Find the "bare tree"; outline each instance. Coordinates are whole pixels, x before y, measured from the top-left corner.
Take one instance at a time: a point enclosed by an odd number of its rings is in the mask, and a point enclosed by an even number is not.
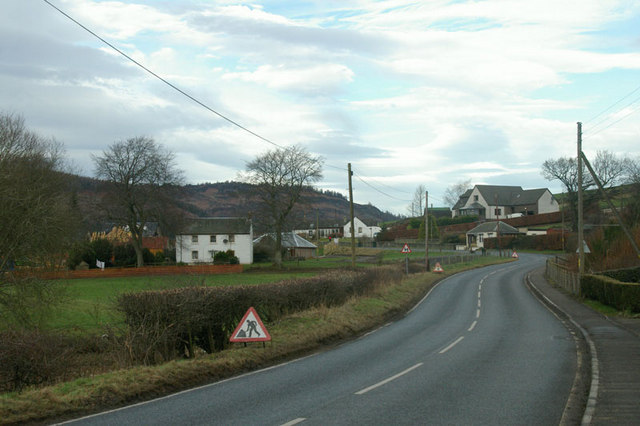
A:
[[[573,228],[576,229],[577,225],[577,213],[578,191],[579,186],[578,177],[578,170],[576,158],[563,157],[553,160],[546,160],[542,166],[542,174],[545,179],[550,180],[557,180],[561,182],[566,192],[566,201],[573,216]],[[598,151],[595,159],[593,162],[593,168],[602,184],[605,189],[619,183],[624,176],[626,159],[622,159],[607,151]],[[595,182],[593,178],[584,166],[583,175],[582,190],[587,191],[595,186]],[[587,204],[595,200],[595,192],[594,195],[585,199],[585,203]]]
[[[449,186],[445,192],[443,199],[446,205],[453,207],[458,201],[461,195],[462,195],[469,189],[471,189],[471,181],[469,178],[468,180],[460,181],[456,183]]]
[[[426,186],[421,184],[416,187],[414,193],[413,200],[413,204],[416,210],[417,216],[424,215],[424,204],[425,200]]]
[[[323,160],[319,157],[312,155],[299,145],[285,148],[277,148],[262,155],[247,164],[245,180],[250,183],[256,185],[258,196],[264,205],[267,219],[271,228],[275,233],[275,254],[274,263],[280,267],[282,263],[282,234],[285,222],[289,214],[300,198],[304,188],[322,179],[322,170]]]
[[[182,182],[182,171],[176,167],[173,153],[164,149],[151,138],[145,137],[136,137],[112,144],[102,155],[92,157],[96,167],[96,177],[105,180],[109,183],[109,194],[102,203],[108,218],[128,228],[132,236],[132,244],[135,249],[138,267],[144,265],[142,239],[145,226],[149,221],[159,221],[171,202],[170,190]]]
[[[640,198],[636,195],[640,193],[640,158],[635,159],[627,159],[625,162],[625,182],[629,188],[628,192],[633,195],[626,200],[623,212],[624,216],[627,222],[632,226],[640,223]]]
[[[70,240],[75,219],[68,175],[64,172],[65,166],[62,145],[52,140],[48,140],[26,129],[23,118],[8,114],[0,115],[0,242],[0,270],[6,269],[8,264],[18,260],[37,262],[41,267],[43,261],[49,264],[54,259],[61,256]]]

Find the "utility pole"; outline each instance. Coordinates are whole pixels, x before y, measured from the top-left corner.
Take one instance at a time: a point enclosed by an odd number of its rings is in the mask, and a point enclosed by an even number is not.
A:
[[[497,241],[499,252],[499,257],[502,257],[502,253],[500,237],[500,224],[499,217],[498,200],[498,196],[497,192],[494,196],[495,209],[494,214],[495,212],[497,222],[496,223],[496,227]]]
[[[319,241],[319,211],[317,208],[316,213],[316,238],[317,256],[316,256],[319,261],[319,248],[320,250]]]
[[[428,272],[430,269],[429,261],[428,244],[429,235],[428,204],[428,191],[426,191],[425,194],[425,207],[424,211],[425,217],[425,261],[426,271]]]
[[[580,278],[584,271],[584,234],[583,211],[583,182],[582,149],[582,122],[577,122],[577,162],[578,184],[578,263],[578,289],[580,289]]]
[[[356,269],[355,268],[356,264],[355,259],[355,253],[356,249],[355,242],[355,235],[354,228],[355,230],[354,219],[353,191],[352,188],[352,177],[353,173],[351,169],[351,163],[348,163],[348,177],[349,191],[350,213],[350,224],[351,242],[352,264],[352,268]]]

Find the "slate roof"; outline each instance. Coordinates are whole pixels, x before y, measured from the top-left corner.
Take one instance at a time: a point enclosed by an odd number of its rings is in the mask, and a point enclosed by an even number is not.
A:
[[[485,222],[468,231],[467,230],[467,234],[479,234],[493,232],[497,232],[497,222],[493,221],[491,222]],[[517,229],[512,226],[500,221],[500,234],[517,234],[521,233]]]
[[[463,193],[459,198],[455,205],[452,208],[452,210],[460,209],[460,208],[464,207],[464,206],[469,198],[473,190],[474,189],[469,189]]]
[[[523,190],[521,186],[508,186],[486,185],[475,185],[486,202],[490,205],[495,205],[495,198],[497,194],[497,205],[513,206],[533,204],[537,203],[539,199],[547,189],[544,188],[538,189]]]
[[[251,234],[251,220],[246,218],[228,217],[209,217],[207,218],[187,219],[179,234],[184,235],[202,235],[225,234]]]
[[[301,237],[293,232],[282,232],[282,248],[317,248],[317,246],[305,239]],[[263,239],[268,238],[275,241],[275,233],[268,233],[256,238],[253,242],[254,245],[260,243]]]

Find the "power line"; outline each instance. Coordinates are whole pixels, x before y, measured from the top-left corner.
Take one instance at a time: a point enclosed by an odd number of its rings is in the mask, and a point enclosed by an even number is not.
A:
[[[626,95],[615,102],[608,107],[585,122],[586,123],[587,123],[594,120],[598,117],[606,112],[636,92],[640,90],[640,86],[639,86],[630,92]]]
[[[284,148],[284,147],[254,132],[222,114],[218,112],[193,96],[184,91],[168,81],[140,63],[94,32],[84,25],[47,0],[42,0],[47,4],[102,42],[121,55],[148,73],[178,92],[204,108],[226,121],[252,135],[270,144],[279,148]]]
[[[385,192],[379,189],[367,182],[361,177],[358,175],[354,173],[354,176],[357,178],[363,183],[381,194],[393,199],[400,201],[407,202],[411,202],[410,200],[402,199],[396,197],[388,194]]]
[[[616,120],[604,127],[592,133],[588,133],[586,137],[591,137],[605,130],[630,116],[640,110],[640,105],[638,105],[629,112],[620,118]],[[583,140],[586,139],[583,135]],[[640,100],[640,98],[637,99]]]

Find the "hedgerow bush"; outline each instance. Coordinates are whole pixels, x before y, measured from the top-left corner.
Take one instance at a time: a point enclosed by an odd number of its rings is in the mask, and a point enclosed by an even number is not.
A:
[[[581,278],[581,290],[584,297],[592,299],[613,307],[621,311],[640,312],[640,284],[620,282],[610,277],[599,275],[586,275]]]
[[[375,288],[385,282],[401,280],[402,273],[396,265],[380,268],[372,268],[361,271],[336,271],[310,278],[288,280],[277,283],[255,286],[189,287],[174,289],[120,294],[117,300],[118,309],[124,314],[130,335],[130,352],[132,359],[147,364],[174,358],[183,354],[188,357],[193,357],[198,347],[208,352],[224,349],[231,333],[249,307],[253,306],[264,321],[274,321],[285,315],[318,306],[335,306],[343,304],[352,297],[371,294]]]
[[[622,282],[633,283],[640,283],[640,268],[631,268],[629,269],[623,269],[603,272],[602,274]]]

